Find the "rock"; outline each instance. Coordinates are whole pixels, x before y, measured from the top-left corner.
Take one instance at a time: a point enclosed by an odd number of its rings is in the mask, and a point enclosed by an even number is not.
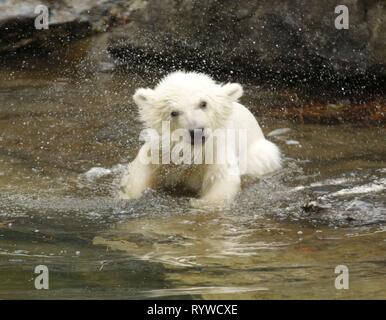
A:
[[[288,83],[297,82],[307,86],[310,80],[339,88],[350,79],[349,83],[357,90],[368,90],[367,85],[375,86],[377,92],[384,90],[386,73],[386,3],[382,0],[299,0],[225,1],[213,0],[183,1],[164,0],[162,1],[134,1],[128,9],[128,23],[115,31],[110,41],[110,50],[114,56],[126,62],[126,66],[162,66],[168,70],[181,68],[208,71],[215,74],[225,74],[225,79],[243,76],[249,79],[277,79],[284,80]],[[337,30],[334,24],[335,18],[334,7],[344,3],[349,9],[349,30]],[[316,86],[317,91],[324,89]]]
[[[167,0],[159,1],[131,0],[86,0],[81,2],[74,0],[28,0],[24,1],[10,0],[0,0],[0,54],[14,52],[18,49],[35,47],[48,50],[92,33],[109,31],[109,51],[117,61],[127,67],[140,68],[143,73],[152,67],[162,73],[181,68],[209,73],[224,81],[236,80],[253,83],[268,82],[274,86],[299,87],[309,96],[319,95],[344,99],[355,97],[359,100],[385,93],[386,83],[386,4],[384,0],[263,0],[257,1],[241,0],[237,1],[223,0]],[[50,11],[50,30],[34,30],[34,7],[39,4],[47,5]],[[349,10],[349,30],[339,30],[335,29],[335,6],[345,4]],[[101,65],[99,69],[103,72],[112,72],[112,65]]]
[[[0,54],[13,53],[18,49],[23,48],[27,49],[36,48],[40,51],[48,51],[54,48],[60,48],[65,44],[75,39],[89,35],[97,31],[104,31],[116,17],[114,13],[119,1],[93,0],[78,1],[74,0],[61,0],[57,1],[45,0],[27,0],[23,1],[13,0],[0,0]],[[49,30],[37,30],[34,23],[37,16],[34,12],[37,5],[46,5],[49,11]]]
[[[326,210],[326,207],[321,206],[320,204],[315,201],[311,201],[302,206],[302,210],[306,213],[317,213]]]
[[[5,0],[0,3],[0,54],[14,52],[19,48],[38,46],[42,48],[47,48],[53,45],[58,45],[58,40],[67,40],[71,37],[83,35],[89,32],[89,24],[85,21],[79,20],[79,12],[71,10],[62,10],[66,3],[63,1],[54,2],[50,1],[29,0],[21,2],[16,0]],[[49,30],[37,30],[35,27],[35,19],[38,14],[34,13],[35,7],[42,4],[49,8]],[[71,28],[77,28],[77,35]]]

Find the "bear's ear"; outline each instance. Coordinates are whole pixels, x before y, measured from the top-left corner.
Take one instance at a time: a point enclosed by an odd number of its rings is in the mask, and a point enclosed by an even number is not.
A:
[[[140,88],[139,90],[138,88],[133,96],[134,103],[135,102],[136,103],[138,107],[142,108],[152,104],[153,99],[154,95],[154,91],[152,89],[146,88]]]
[[[222,86],[222,91],[227,97],[233,101],[237,101],[243,94],[243,89],[241,85],[237,83],[229,83]]]

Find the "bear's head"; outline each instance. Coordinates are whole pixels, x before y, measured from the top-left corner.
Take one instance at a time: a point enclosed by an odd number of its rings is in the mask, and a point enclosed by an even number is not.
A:
[[[207,131],[223,128],[230,115],[233,103],[237,101],[243,94],[243,90],[240,84],[235,83],[221,84],[217,83],[207,75],[193,72],[186,72],[179,71],[170,74],[161,80],[154,89],[146,88],[141,88],[136,91],[133,98],[139,109],[140,119],[147,128],[155,129],[161,134],[162,122],[169,121],[171,131],[178,129],[184,129],[190,131],[191,143],[197,135],[197,132],[201,132],[203,140]]]

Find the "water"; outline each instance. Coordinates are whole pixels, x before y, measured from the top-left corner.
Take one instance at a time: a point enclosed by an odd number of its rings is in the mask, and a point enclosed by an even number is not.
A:
[[[302,124],[259,116],[259,121],[265,133],[280,146],[285,156],[285,164],[283,170],[257,181],[245,181],[243,190],[230,209],[204,212],[190,208],[188,197],[148,191],[142,199],[129,202],[118,201],[115,194],[117,182],[124,167],[135,155],[139,145],[138,134],[141,129],[131,97],[136,87],[153,85],[155,76],[150,71],[145,75],[133,72],[107,72],[105,58],[98,56],[98,46],[90,48],[88,41],[83,41],[64,54],[54,55],[48,60],[4,61],[0,72],[0,298],[224,298],[228,299],[303,298],[386,298],[386,223],[386,171],[385,128],[348,125],[329,126]],[[47,265],[50,271],[50,290],[34,290],[34,267],[41,264]],[[335,290],[336,265],[347,265],[350,273],[350,290]],[[262,89],[247,84],[242,102],[250,107]]]

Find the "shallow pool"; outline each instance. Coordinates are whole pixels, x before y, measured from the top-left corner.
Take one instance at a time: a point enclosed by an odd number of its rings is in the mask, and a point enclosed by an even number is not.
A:
[[[116,199],[116,186],[123,168],[134,156],[139,146],[138,135],[141,129],[131,97],[136,87],[154,84],[154,78],[130,72],[107,72],[79,61],[66,68],[35,61],[18,61],[0,68],[0,298],[202,298],[206,299],[329,298],[386,298],[386,129],[381,127],[363,127],[348,124],[332,126],[302,124],[260,116],[258,120],[266,135],[280,146],[285,156],[284,170],[258,180],[247,182],[231,209],[202,211],[190,208],[188,197],[149,191],[139,200],[124,202]],[[34,267],[41,264],[46,265],[50,271],[49,290],[36,290],[34,286]],[[335,267],[343,264],[349,268],[349,290],[335,289]],[[252,102],[261,89],[247,84],[242,102],[253,110]]]

